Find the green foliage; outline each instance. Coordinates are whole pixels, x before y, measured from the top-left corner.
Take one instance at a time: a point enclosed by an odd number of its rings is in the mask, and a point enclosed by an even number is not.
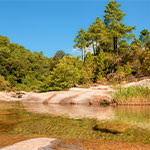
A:
[[[150,39],[150,33],[147,29],[143,29],[140,33],[140,38],[139,38],[142,43],[142,45],[146,45],[149,41]]]
[[[94,56],[89,52],[88,52],[85,57],[85,64],[84,65],[89,78],[89,80],[93,81],[94,79],[95,74],[94,74],[96,70],[95,56]]]
[[[148,87],[136,86],[132,86],[134,87],[130,87],[124,88],[125,87],[120,87],[119,90],[114,93],[114,99],[119,103],[131,103],[129,102],[133,103],[132,102],[136,104],[137,103],[141,103],[145,101],[145,102],[149,102],[150,100],[150,89]]]
[[[128,63],[124,66],[124,70],[126,77],[128,77],[132,75],[132,70],[131,66],[129,62],[126,62]]]
[[[74,48],[78,48],[81,49],[82,53],[82,60],[84,60],[84,54],[85,48],[87,44],[86,37],[87,39],[87,35],[83,28],[81,28],[78,32],[78,34],[74,40],[75,43]]]
[[[111,35],[113,39],[114,43],[114,50],[116,53],[117,47],[118,38],[127,37],[128,37],[128,33],[131,33],[134,28],[135,30],[135,27],[130,27],[132,26],[127,27],[126,25],[122,23],[123,20],[125,15],[123,11],[120,9],[118,8],[122,5],[119,4],[118,5],[116,1],[109,1],[108,6],[107,4],[105,12],[106,14],[104,16],[104,22],[109,29],[110,29]]]
[[[92,40],[90,41],[95,42],[97,47],[96,46],[96,50],[94,50],[94,54],[99,54],[100,51],[102,46],[103,46],[104,43],[108,42],[108,34],[107,36],[108,32],[106,30],[106,26],[104,24],[100,19],[98,16],[96,19],[97,20],[92,23],[94,24],[89,26],[91,27],[89,27],[87,32],[89,40]]]
[[[82,50],[82,62],[79,56],[76,57],[70,56],[61,50],[57,51],[54,57],[50,58],[44,57],[42,51],[33,53],[29,50],[24,47],[19,45],[15,43],[10,43],[9,39],[4,36],[0,36],[0,75],[4,77],[4,79],[1,78],[2,82],[5,79],[9,84],[9,89],[30,90],[39,89],[43,91],[56,90],[61,90],[67,88],[72,87],[76,84],[82,84],[94,82],[98,80],[102,80],[107,78],[109,81],[116,82],[120,82],[128,79],[134,77],[141,77],[146,75],[149,76],[150,74],[150,33],[146,28],[140,32],[140,37],[138,40],[132,32],[136,27],[127,26],[123,23],[125,14],[120,8],[121,5],[112,0],[108,2],[106,6],[104,18],[104,23],[98,16],[96,19],[89,27],[87,31],[82,28],[79,30],[77,35],[74,40],[74,48]],[[130,44],[126,41],[131,39],[133,39]],[[0,90],[7,88],[7,86],[3,86]],[[88,52],[93,50],[93,53]],[[0,84],[5,84],[5,81]]]
[[[50,76],[47,78],[45,83],[42,87],[43,89],[47,89],[48,91],[53,90],[61,90],[67,88],[73,87],[76,84],[81,84],[85,83],[89,81],[89,78],[87,73],[83,65],[83,62],[77,58],[73,56],[65,56],[60,62],[60,63],[56,65],[56,69],[55,67],[53,71],[52,71]]]
[[[64,55],[65,56],[69,54],[64,54],[66,53],[62,50],[60,50],[56,52],[53,58],[51,58],[50,65],[49,64],[50,70],[50,71],[54,71],[53,70],[60,61],[62,58],[63,60]]]
[[[118,53],[121,55],[127,55],[129,53],[130,45],[125,41],[127,40],[122,40],[119,42]]]
[[[96,76],[96,80],[102,80],[104,76],[105,78],[106,75],[108,66],[108,62],[105,61],[105,54],[102,49],[97,57],[97,63]]]
[[[23,90],[30,89],[28,88],[35,89],[39,89],[42,81],[50,74],[49,68],[50,60],[50,59],[47,58],[43,56],[43,52],[37,53],[39,52],[35,52],[33,53],[26,49],[24,47],[14,43],[9,43],[9,39],[7,37],[1,36],[0,37],[0,73],[5,79],[7,81],[10,83],[9,86],[11,88]]]
[[[4,90],[8,89],[9,86],[9,82],[5,80],[3,76],[0,76],[0,90]]]
[[[145,72],[147,74],[148,73],[149,75],[150,71],[150,50],[148,47],[145,52],[143,54],[142,59],[143,57],[142,64],[142,68]]]

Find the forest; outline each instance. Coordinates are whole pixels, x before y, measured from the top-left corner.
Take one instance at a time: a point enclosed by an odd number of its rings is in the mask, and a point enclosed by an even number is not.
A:
[[[0,36],[0,90],[15,91],[20,91],[22,90],[27,91],[38,90],[42,92],[58,90],[62,90],[79,85],[90,85],[90,84],[102,81],[106,81],[110,83],[120,83],[123,81],[129,81],[138,78],[150,75],[150,33],[147,29],[143,29],[137,38],[132,32],[137,28],[134,26],[127,26],[123,22],[126,14],[120,8],[121,5],[114,1],[109,1],[104,11],[103,22],[98,16],[89,27],[87,31],[82,28],[78,31],[76,36],[74,39],[74,49],[81,49],[81,56],[72,56],[66,53],[62,50],[58,50],[54,56],[55,57],[49,58],[44,56],[42,51],[40,52],[32,52],[24,47],[19,45],[15,43],[10,43],[9,38],[5,36]]]

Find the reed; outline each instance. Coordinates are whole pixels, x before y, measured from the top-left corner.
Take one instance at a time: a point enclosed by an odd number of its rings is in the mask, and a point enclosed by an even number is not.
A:
[[[114,98],[118,104],[149,104],[150,102],[150,89],[148,87],[138,86],[135,86],[131,87],[120,87],[114,94]]]

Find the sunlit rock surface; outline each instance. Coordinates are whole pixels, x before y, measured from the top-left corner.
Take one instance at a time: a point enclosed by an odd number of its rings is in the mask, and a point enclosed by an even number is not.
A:
[[[34,103],[53,104],[76,104],[91,105],[110,104],[114,102],[113,100],[113,96],[114,90],[109,86],[99,85],[99,86],[87,88],[71,88],[67,91],[57,91],[41,93],[31,92],[20,92],[16,94],[15,92],[0,92],[0,100],[11,101],[20,101],[26,103]],[[137,85],[150,87],[150,79],[146,79],[136,82],[128,83],[124,85],[121,85],[124,87],[137,86]]]
[[[86,88],[72,88],[67,91],[48,92],[44,93],[37,93],[33,92],[23,93],[17,95],[13,92],[7,93],[9,92],[0,92],[0,99],[3,100],[9,101],[13,101],[17,100],[18,101],[34,103],[53,104],[76,104],[95,105],[99,105],[102,103],[108,103],[106,104],[112,103],[113,100],[112,97],[113,90],[108,86],[96,86],[98,87],[93,87],[85,89]]]
[[[52,150],[54,149],[50,148],[52,143],[51,142],[57,139],[51,138],[33,138],[35,139],[31,139],[16,143],[12,145],[2,148],[1,150]]]

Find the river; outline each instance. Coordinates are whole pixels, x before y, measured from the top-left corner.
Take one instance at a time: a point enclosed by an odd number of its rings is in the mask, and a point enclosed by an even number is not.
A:
[[[53,104],[49,105],[37,104],[25,104],[15,103],[2,102],[1,100],[0,105],[0,122],[6,121],[6,120],[11,118],[11,115],[14,119],[15,115],[14,112],[17,108],[18,111],[26,110],[28,112],[32,112],[38,114],[48,114],[52,116],[63,116],[71,118],[79,119],[84,118],[93,118],[99,120],[118,120],[123,122],[130,123],[134,124],[140,127],[150,129],[150,106],[117,106],[113,107],[111,106],[105,107],[99,106],[95,106],[75,105],[65,105]],[[16,116],[17,118],[17,113]]]

